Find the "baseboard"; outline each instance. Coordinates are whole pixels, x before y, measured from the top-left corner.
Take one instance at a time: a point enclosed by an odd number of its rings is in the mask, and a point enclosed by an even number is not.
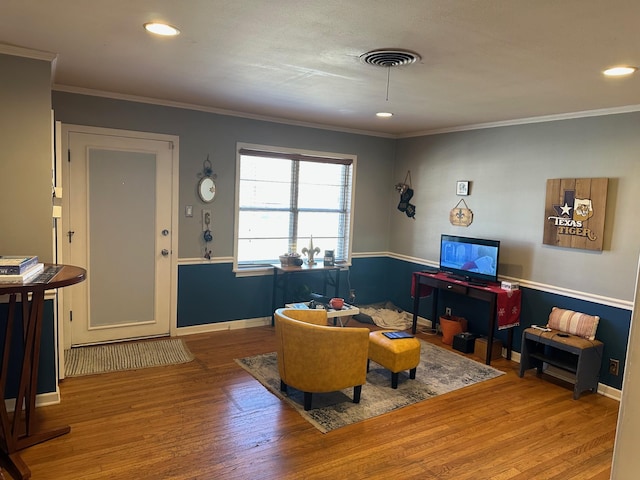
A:
[[[62,401],[61,400],[59,388],[57,387],[55,392],[50,392],[36,395],[36,407],[40,407],[58,404]],[[14,412],[15,410],[16,398],[12,398],[10,399],[5,399],[5,406],[8,412]]]
[[[176,329],[177,335],[188,335],[204,333],[240,329],[265,326],[271,326],[271,317],[258,317],[258,318],[239,320],[233,320],[229,321],[185,327],[180,327]]]

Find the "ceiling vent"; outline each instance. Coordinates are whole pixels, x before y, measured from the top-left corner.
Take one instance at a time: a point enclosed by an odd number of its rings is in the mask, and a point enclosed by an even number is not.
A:
[[[399,49],[380,49],[370,51],[361,55],[360,59],[363,63],[375,66],[384,67],[393,67],[413,64],[421,59],[420,55],[411,51]]]

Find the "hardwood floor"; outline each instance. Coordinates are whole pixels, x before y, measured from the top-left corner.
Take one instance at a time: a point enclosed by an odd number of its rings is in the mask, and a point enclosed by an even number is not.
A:
[[[275,397],[235,363],[232,359],[275,350],[274,331],[270,326],[183,337],[197,359],[187,364],[65,379],[61,386],[62,404],[37,409],[38,421],[48,427],[71,424],[71,433],[21,451],[21,456],[32,470],[32,479],[325,479],[397,478],[402,479],[518,479],[609,479],[619,402],[597,394],[586,394],[574,402],[570,386],[538,379],[532,370],[522,379],[517,377],[518,364],[501,359],[492,364],[508,374],[323,435],[289,406]],[[441,345],[439,337],[418,334],[421,338]]]

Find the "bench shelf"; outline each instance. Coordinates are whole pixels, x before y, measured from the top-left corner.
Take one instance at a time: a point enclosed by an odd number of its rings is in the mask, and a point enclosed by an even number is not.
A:
[[[558,336],[559,331],[555,330],[545,332],[532,328],[523,330],[519,377],[523,377],[525,371],[534,367],[540,375],[545,363],[575,374],[575,381],[573,398],[578,399],[583,391],[588,391],[597,392],[598,381],[601,367],[604,344],[597,340],[593,341],[572,335],[565,337]]]

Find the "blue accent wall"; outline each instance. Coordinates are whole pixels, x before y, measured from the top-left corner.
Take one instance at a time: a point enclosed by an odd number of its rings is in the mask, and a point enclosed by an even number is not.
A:
[[[37,394],[56,392],[56,361],[54,340],[54,324],[53,301],[45,299],[43,317],[39,369],[38,373]],[[5,393],[5,398],[16,398],[20,376],[22,371],[22,360],[24,348],[23,335],[22,304],[17,302],[13,323],[13,330],[8,371],[8,381]],[[2,303],[0,307],[0,317],[3,327],[0,332],[0,345],[4,346],[5,336],[6,319],[8,314],[8,304]]]
[[[202,265],[183,265],[179,267],[178,308],[178,327],[185,327],[244,319],[268,317],[272,312],[273,275],[238,277],[233,273],[231,263]],[[552,307],[555,306],[600,316],[597,339],[605,343],[600,382],[621,390],[631,317],[631,311],[561,295],[523,287],[521,325],[514,330],[514,351],[520,352],[522,330],[533,324],[545,324]],[[341,297],[348,298],[349,288],[356,291],[356,304],[361,305],[389,301],[408,311],[413,312],[413,300],[410,293],[412,272],[425,269],[421,264],[385,257],[354,258],[351,268],[340,272],[339,292]],[[465,317],[469,324],[469,330],[482,335],[487,335],[488,304],[484,302],[449,292],[440,292],[438,316],[444,314],[445,307],[450,306],[454,315]],[[324,287],[324,276],[320,273],[290,275],[287,292],[283,297],[281,276],[277,290],[276,307],[280,307],[284,301],[305,301],[310,290],[322,294]],[[430,296],[420,301],[420,316],[430,318],[432,301]],[[608,371],[608,358],[619,359],[621,370],[619,376],[611,376]],[[330,276],[326,295],[334,296],[334,277]],[[506,343],[507,331],[499,331],[495,336]]]

